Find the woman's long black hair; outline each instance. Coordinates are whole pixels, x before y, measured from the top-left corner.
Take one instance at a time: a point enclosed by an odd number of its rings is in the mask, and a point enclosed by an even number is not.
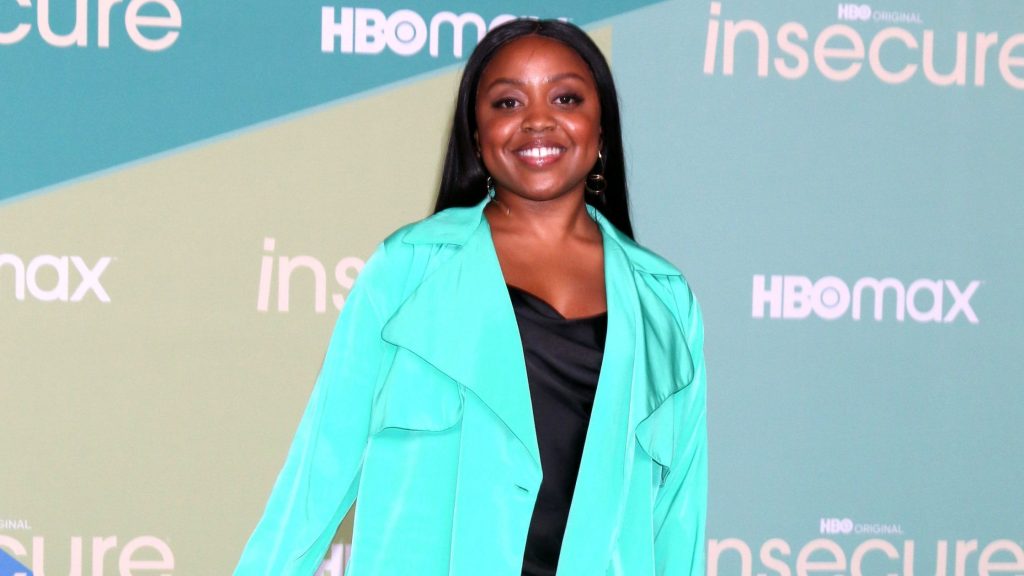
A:
[[[598,47],[581,29],[572,24],[557,20],[520,19],[508,22],[493,29],[480,41],[468,60],[461,80],[435,209],[435,213],[450,207],[471,206],[480,203],[487,194],[486,185],[487,171],[477,154],[475,136],[477,129],[475,113],[477,87],[483,71],[497,51],[512,40],[531,35],[541,36],[561,42],[574,50],[587,64],[594,78],[600,102],[602,149],[605,167],[604,171],[607,187],[599,198],[586,194],[586,202],[598,210],[625,235],[634,238],[628,208],[628,196],[617,94],[608,64]]]

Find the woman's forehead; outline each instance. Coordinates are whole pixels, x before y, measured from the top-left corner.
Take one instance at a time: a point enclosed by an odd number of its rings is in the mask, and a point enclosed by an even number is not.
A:
[[[590,84],[594,84],[593,77],[587,64],[575,50],[562,42],[541,36],[533,35],[518,38],[499,48],[482,73],[478,88],[483,89],[498,79],[515,83],[541,83],[553,81],[568,77],[575,76]]]

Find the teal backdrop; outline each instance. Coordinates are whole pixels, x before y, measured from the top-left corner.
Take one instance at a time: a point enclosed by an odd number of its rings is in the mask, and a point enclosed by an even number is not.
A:
[[[370,251],[392,229],[430,213],[461,64],[485,29],[509,16],[564,17],[586,28],[610,58],[620,93],[637,239],[681,267],[703,305],[707,330],[711,480],[707,552],[709,576],[875,575],[1024,576],[1024,353],[1024,307],[1019,302],[1024,273],[1024,6],[1018,0],[841,2],[764,0],[572,1],[203,2],[192,0],[0,0],[0,439],[0,574],[228,574],[259,515],[313,383],[335,317]],[[342,576],[352,529],[347,518],[320,572]]]

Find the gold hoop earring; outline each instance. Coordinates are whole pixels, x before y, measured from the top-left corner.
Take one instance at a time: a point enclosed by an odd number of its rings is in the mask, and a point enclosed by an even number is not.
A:
[[[602,197],[607,187],[607,182],[604,176],[605,168],[605,164],[600,150],[598,153],[598,160],[596,164],[597,168],[596,172],[587,175],[585,185],[586,191],[597,197]]]

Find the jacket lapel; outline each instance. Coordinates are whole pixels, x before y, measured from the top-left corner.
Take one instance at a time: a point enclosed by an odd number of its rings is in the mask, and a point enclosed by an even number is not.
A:
[[[412,352],[477,395],[509,428],[520,441],[539,467],[540,462],[520,335],[488,228],[481,206],[469,210],[479,212],[471,232],[461,249],[426,277],[385,325],[382,335],[385,340]],[[428,239],[431,235],[422,233],[412,241]],[[450,229],[444,233],[457,238]],[[472,220],[472,213],[463,215]],[[471,223],[461,222],[462,227]]]
[[[678,275],[674,268],[625,238],[599,214],[591,212],[603,230],[606,292],[608,311],[608,334],[598,387],[559,562],[558,576],[587,576],[606,573],[618,535],[628,495],[637,445],[636,430],[665,400],[692,380],[692,361],[672,312],[648,283],[651,274]]]

